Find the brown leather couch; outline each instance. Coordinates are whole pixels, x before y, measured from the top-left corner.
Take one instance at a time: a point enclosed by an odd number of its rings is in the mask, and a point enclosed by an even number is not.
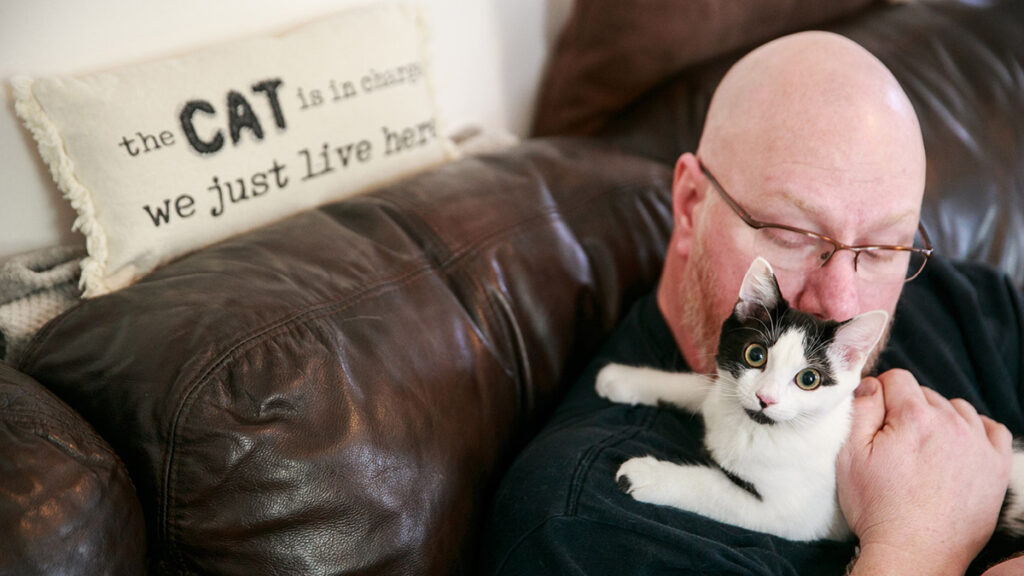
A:
[[[675,155],[694,146],[707,99],[727,65],[751,45],[801,27],[830,27],[862,42],[894,70],[919,110],[930,160],[923,218],[941,253],[1000,265],[1024,286],[1024,3],[1008,2],[928,2],[847,7],[821,21],[782,17],[749,36],[733,31],[726,43],[694,61],[659,67],[628,102],[588,108],[585,123],[549,121],[583,103],[588,94],[544,94],[536,132],[576,136],[533,138],[503,152],[465,158],[361,197],[314,210],[186,256],[122,291],[84,302],[51,322],[36,337],[18,368],[0,367],[0,574],[470,574],[490,496],[503,471],[539,426],[630,302],[654,287],[671,224],[669,186]],[[552,60],[548,77],[579,71],[567,33]],[[568,31],[595,24],[585,15],[606,0],[579,0]],[[665,0],[645,2],[652,14],[679,6]]]

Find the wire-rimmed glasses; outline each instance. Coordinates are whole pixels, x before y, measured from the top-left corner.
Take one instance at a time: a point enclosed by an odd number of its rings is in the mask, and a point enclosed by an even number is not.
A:
[[[900,283],[910,281],[919,275],[933,252],[930,240],[923,226],[919,224],[914,246],[890,245],[848,245],[822,234],[782,224],[763,222],[754,218],[731,197],[702,161],[698,157],[699,166],[712,185],[735,213],[749,226],[755,230],[754,247],[756,254],[766,258],[772,265],[780,269],[797,272],[808,272],[823,266],[838,252],[846,250],[854,253],[854,271],[866,281],[886,283]]]

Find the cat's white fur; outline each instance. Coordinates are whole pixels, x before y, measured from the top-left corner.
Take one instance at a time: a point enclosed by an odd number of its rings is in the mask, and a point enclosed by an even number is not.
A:
[[[806,365],[802,332],[792,329],[780,335],[770,350],[763,370],[745,370],[738,379],[720,368],[716,376],[669,372],[611,364],[600,371],[596,384],[598,395],[619,403],[654,405],[664,402],[704,415],[706,447],[720,468],[703,465],[686,465],[657,460],[650,456],[628,459],[618,470],[616,479],[628,478],[628,493],[638,500],[685,509],[719,521],[777,535],[792,540],[845,539],[850,533],[837,504],[834,461],[850,429],[853,391],[858,386],[864,362],[879,339],[889,318],[883,310],[861,314],[840,327],[828,354],[836,384],[809,391],[799,390],[793,379]],[[746,274],[737,306],[771,306],[778,291],[769,264],[758,257]],[[758,395],[774,401],[762,411],[774,424],[757,423],[746,412],[762,410]],[[722,469],[753,486],[760,498],[729,478]]]

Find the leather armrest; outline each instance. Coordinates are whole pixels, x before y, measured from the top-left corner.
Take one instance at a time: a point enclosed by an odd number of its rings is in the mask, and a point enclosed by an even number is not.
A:
[[[124,466],[108,444],[77,414],[33,379],[0,362],[0,535],[0,574],[64,574],[69,575],[144,574],[146,547],[141,507]]]

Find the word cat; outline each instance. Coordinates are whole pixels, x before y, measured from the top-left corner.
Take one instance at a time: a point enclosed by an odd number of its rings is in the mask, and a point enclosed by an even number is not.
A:
[[[853,394],[860,382],[862,368],[884,332],[889,317],[885,311],[866,312],[844,322],[822,320],[788,306],[767,261],[757,257],[745,275],[735,307],[722,326],[714,376],[663,371],[609,364],[597,375],[597,394],[617,403],[655,405],[666,403],[703,415],[705,427],[704,445],[710,464],[675,464],[648,456],[632,458],[623,463],[615,475],[620,488],[639,501],[684,509],[722,522],[799,541],[848,538],[851,533],[836,501],[835,460],[850,430]],[[1015,454],[1014,473],[999,529],[1012,533],[1024,533],[1024,503],[1013,497],[1013,483],[1024,485],[1020,454]]]

